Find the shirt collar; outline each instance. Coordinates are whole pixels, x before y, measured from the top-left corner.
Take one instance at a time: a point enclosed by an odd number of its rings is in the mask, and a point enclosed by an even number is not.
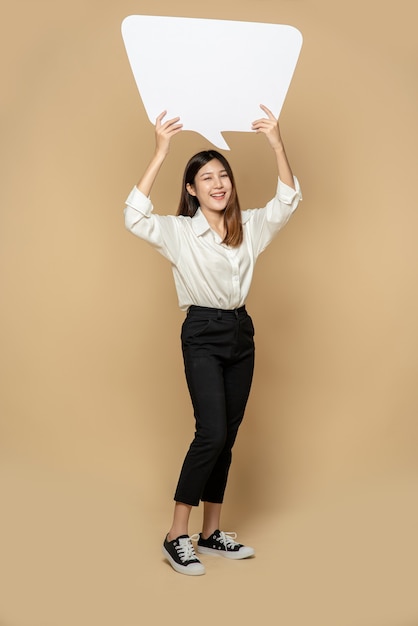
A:
[[[192,225],[193,229],[197,236],[200,236],[206,232],[210,229],[210,227],[203,213],[199,207],[196,212],[192,218]]]
[[[201,236],[210,229],[210,227],[205,216],[199,207],[196,212],[192,219],[192,226],[194,231],[197,236]],[[242,223],[245,224],[249,220],[250,216],[250,211],[242,211],[241,214],[242,219]]]

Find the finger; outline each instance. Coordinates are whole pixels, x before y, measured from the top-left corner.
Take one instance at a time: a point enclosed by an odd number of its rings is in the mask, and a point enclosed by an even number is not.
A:
[[[273,123],[269,120],[266,119],[262,120],[258,120],[252,123],[252,128],[255,129],[263,129],[267,131],[270,130],[274,130],[274,129],[277,125],[277,123],[271,124]]]
[[[160,113],[156,119],[156,126],[159,126],[161,124],[162,120],[163,119],[167,112],[165,109],[164,111]]]
[[[274,120],[276,119],[273,113],[265,105],[261,104],[260,103],[260,108],[268,115],[269,119]]]
[[[171,135],[176,133],[183,128],[183,124],[177,124],[175,125],[174,125],[168,129],[167,128],[167,133]]]
[[[178,117],[176,117],[166,121],[162,126],[163,130],[164,129],[168,128],[174,124],[176,124],[180,119],[179,115]]]
[[[263,125],[274,127],[277,123],[276,119],[272,120],[265,118],[261,118],[251,123],[254,124],[265,124]]]

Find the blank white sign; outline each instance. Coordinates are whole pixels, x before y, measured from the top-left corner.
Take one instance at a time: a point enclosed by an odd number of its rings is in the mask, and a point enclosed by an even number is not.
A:
[[[286,25],[205,19],[133,15],[125,18],[122,24],[122,35],[133,74],[147,114],[152,124],[163,110],[167,110],[166,120],[179,115],[184,129],[198,132],[220,149],[230,149],[221,134],[225,131],[251,132],[251,122],[265,115],[258,106],[263,103],[279,117],[296,65],[302,44],[302,35],[296,28]]]

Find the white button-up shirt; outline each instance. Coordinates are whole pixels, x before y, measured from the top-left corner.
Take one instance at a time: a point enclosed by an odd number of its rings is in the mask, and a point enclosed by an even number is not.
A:
[[[127,199],[125,210],[125,225],[134,234],[148,242],[171,262],[180,308],[185,311],[192,305],[232,310],[244,304],[250,288],[255,263],[258,256],[272,240],[275,235],[286,223],[302,198],[299,184],[295,176],[296,191],[279,180],[275,197],[263,208],[242,211],[243,241],[239,247],[231,247],[223,244],[219,235],[211,229],[200,207],[193,217],[167,215],[163,216],[153,213],[153,206],[149,198],[134,187]]]

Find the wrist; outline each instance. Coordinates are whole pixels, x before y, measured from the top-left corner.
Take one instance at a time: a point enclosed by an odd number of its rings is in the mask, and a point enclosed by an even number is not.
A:
[[[168,153],[168,150],[162,150],[161,148],[157,148],[154,153],[153,158],[152,160],[156,163],[161,164],[165,159]]]
[[[283,154],[284,152],[284,146],[281,140],[280,141],[272,146],[273,149],[276,154]]]

